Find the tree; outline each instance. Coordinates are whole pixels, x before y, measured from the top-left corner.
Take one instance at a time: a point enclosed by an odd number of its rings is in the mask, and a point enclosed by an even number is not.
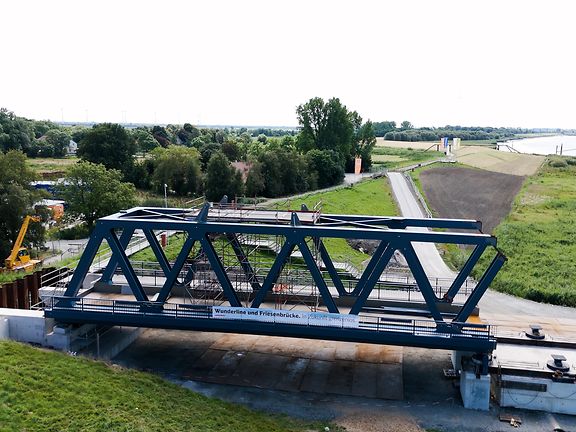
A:
[[[308,162],[309,169],[315,171],[317,174],[317,186],[320,188],[326,188],[341,183],[344,178],[344,170],[338,154],[334,151],[330,150],[319,150],[315,149],[308,152],[306,155]]]
[[[236,196],[242,194],[242,185],[241,173],[234,168],[226,157],[222,152],[219,151],[214,153],[208,163],[206,172],[205,191],[206,198],[210,201],[220,201],[225,194],[230,199]]]
[[[34,179],[34,172],[29,169],[26,164],[26,158],[24,154],[18,151],[12,150],[3,155],[0,151],[0,260],[6,258],[9,254],[12,246],[12,242],[16,239],[23,220],[26,214],[33,214],[32,206],[35,201],[40,198],[40,193],[36,191],[30,186],[30,182]],[[41,232],[39,237],[34,241],[39,246],[43,241],[43,232],[40,227]],[[27,245],[30,241],[31,237],[27,236],[24,240]]]
[[[154,138],[155,138],[162,147],[166,147],[171,144],[168,134],[165,128],[161,126],[153,126],[152,130],[152,134]]]
[[[54,157],[62,157],[66,156],[71,137],[68,133],[62,130],[58,129],[52,129],[47,131],[45,135],[46,139],[46,143],[52,146],[53,152]]]
[[[68,205],[67,212],[85,221],[90,230],[97,219],[116,212],[122,209],[128,209],[136,204],[134,184],[122,182],[122,172],[113,169],[107,170],[102,164],[95,164],[87,161],[83,161],[71,166],[68,170],[64,180],[58,187],[58,191]]]
[[[380,137],[384,137],[387,133],[395,130],[396,128],[396,122],[394,121],[384,121],[382,122],[374,122],[373,124],[375,136]]]
[[[283,160],[279,157],[279,152],[271,151],[263,151],[258,158],[258,159],[262,166],[261,170],[264,181],[265,187],[263,192],[264,196],[273,197],[282,196],[284,193],[284,185],[282,180]]]
[[[136,147],[136,151],[143,153],[147,153],[160,146],[158,142],[147,129],[143,128],[138,128],[132,131],[132,136],[134,140]]]
[[[297,117],[302,129],[297,139],[298,147],[303,153],[313,149],[324,150],[333,150],[341,155],[343,162],[352,154],[354,130],[353,117],[358,114],[354,112],[349,112],[346,106],[342,105],[338,98],[332,98],[325,103],[322,98],[313,98],[306,103],[297,107]]]
[[[406,130],[408,130],[413,129],[413,125],[408,121],[403,121],[401,124],[401,129]]]
[[[203,169],[206,169],[208,163],[214,153],[221,150],[221,145],[217,143],[213,142],[207,144],[205,144],[200,147],[199,151],[200,151],[202,166]]]
[[[237,143],[235,139],[227,137],[227,138],[222,145],[221,148],[222,151],[230,161],[236,161],[240,160],[241,154],[241,150]]]
[[[31,122],[19,117],[15,116],[14,113],[4,108],[0,108],[0,151],[6,152],[10,150],[19,150],[25,152],[27,152],[34,138],[34,133],[31,127]]]
[[[109,169],[116,169],[126,173],[130,172],[133,164],[133,159],[136,149],[134,141],[125,128],[118,124],[104,123],[95,125],[85,134],[84,138],[80,141],[77,152],[78,156],[85,161],[103,165]]]
[[[355,156],[362,158],[362,170],[366,172],[370,169],[372,163],[371,156],[373,149],[376,143],[376,138],[374,132],[372,121],[368,121],[358,128],[355,133],[354,146],[354,150]]]
[[[263,192],[265,188],[265,181],[264,177],[262,173],[262,164],[259,162],[253,162],[251,166],[247,176],[245,187],[246,192],[246,196],[253,197],[257,196]]]
[[[168,185],[168,188],[180,196],[194,195],[201,192],[202,184],[202,178],[200,166],[200,156],[198,151],[194,148],[190,148],[182,146],[171,145],[165,149],[160,147],[152,151],[152,160],[154,161],[153,185],[158,192],[163,192],[164,184]]]

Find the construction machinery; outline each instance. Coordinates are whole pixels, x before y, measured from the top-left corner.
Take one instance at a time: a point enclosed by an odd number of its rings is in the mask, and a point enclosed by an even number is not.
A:
[[[34,269],[35,267],[40,261],[31,259],[29,252],[22,244],[30,222],[40,222],[40,217],[27,215],[24,219],[17,238],[13,246],[11,253],[8,258],[5,259],[5,270],[10,271],[16,271],[23,270],[25,271]]]

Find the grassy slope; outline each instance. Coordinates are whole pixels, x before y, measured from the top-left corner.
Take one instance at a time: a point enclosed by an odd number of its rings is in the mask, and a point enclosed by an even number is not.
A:
[[[108,366],[103,363],[38,349],[12,342],[0,342],[0,431],[153,431],[284,431],[311,430],[299,422],[282,417],[276,417],[252,411],[240,406],[205,397],[170,383],[150,374]]]
[[[564,168],[555,168],[545,165],[539,174],[527,180],[515,203],[511,214],[495,231],[500,246],[509,259],[492,285],[493,288],[533,300],[576,307],[576,225],[576,166],[570,165]]]
[[[322,193],[313,193],[288,203],[285,207],[298,209],[303,202],[311,209],[320,201],[322,202],[321,213],[346,214],[389,215],[397,215],[398,211],[395,205],[388,182],[386,177],[374,180],[364,181],[353,186]],[[351,248],[344,239],[328,239],[324,242],[334,261],[349,261],[359,268],[362,262],[369,258],[369,255],[360,252]]]
[[[375,172],[381,169],[390,169],[402,167],[434,159],[442,158],[445,155],[441,152],[433,151],[416,150],[409,148],[399,148],[379,146],[374,148],[372,154],[372,158]]]

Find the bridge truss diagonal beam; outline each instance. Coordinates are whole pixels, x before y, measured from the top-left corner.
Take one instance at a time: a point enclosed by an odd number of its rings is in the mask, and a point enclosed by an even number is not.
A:
[[[114,254],[109,260],[109,261],[101,276],[100,281],[106,283],[110,283],[113,276],[118,266],[118,260]],[[134,233],[134,229],[124,229],[121,235],[119,240],[121,247],[125,250],[129,243]]]
[[[197,239],[192,236],[189,233],[180,251],[174,264],[169,272],[165,274],[166,278],[165,282],[158,295],[157,302],[164,303],[168,298],[173,287],[176,282],[179,275]]]
[[[285,212],[279,216],[276,211],[228,209],[222,212],[206,205],[197,211],[188,209],[134,208],[99,220],[68,286],[60,309],[49,312],[55,317],[83,316],[78,310],[65,310],[66,305],[73,305],[103,239],[109,244],[112,255],[101,281],[111,280],[115,268],[120,267],[137,303],[151,303],[126,253],[127,245],[135,230],[143,230],[165,278],[153,303],[156,307],[154,318],[142,317],[144,323],[178,328],[176,317],[166,315],[178,300],[168,301],[175,287],[184,288],[189,295],[201,295],[203,289],[190,289],[178,280],[195,244],[199,250],[191,261],[203,260],[186,268],[184,284],[191,283],[195,269],[208,268],[208,276],[200,276],[193,287],[201,287],[202,277],[218,280],[216,289],[219,306],[224,296],[232,308],[243,307],[239,294],[249,309],[261,308],[280,278],[296,278],[299,285],[292,295],[304,297],[311,291],[316,304],[306,303],[315,314],[317,307],[331,315],[341,315],[339,303],[346,296],[350,314],[365,320],[380,309],[365,306],[375,290],[387,285],[379,279],[397,250],[403,254],[424,302],[418,299],[421,309],[425,302],[427,310],[419,309],[422,315],[431,318],[431,328],[438,333],[438,340],[431,344],[443,344],[442,340],[450,339],[453,346],[463,346],[462,341],[454,342],[462,331],[462,326],[504,263],[505,257],[498,253],[459,312],[452,315],[440,313],[440,303],[451,303],[476,264],[490,246],[496,248],[496,237],[481,233],[434,231],[412,231],[409,227],[468,229],[481,226],[478,221],[458,220],[433,220],[344,215],[313,215],[309,212]],[[444,296],[436,294],[414,249],[414,242],[472,245],[474,250]],[[324,241],[331,238],[376,240],[380,243],[351,292],[344,289],[343,275],[336,270]],[[270,244],[271,239],[284,239],[269,269],[252,262],[239,239],[252,236],[255,245]],[[187,237],[174,262],[168,260],[154,233],[160,231],[182,231]],[[239,265],[225,260],[225,248],[231,248]],[[491,340],[478,342],[478,347],[492,346]],[[380,340],[395,340],[396,336],[380,335]],[[321,274],[320,260],[324,263],[328,276]],[[381,329],[377,321],[364,329]],[[219,242],[223,238],[228,240],[221,252]],[[275,327],[279,333],[286,323],[277,323]],[[383,327],[393,333],[399,326]],[[190,328],[192,320],[187,322],[182,328]],[[184,318],[190,309],[182,309]],[[290,261],[289,271],[283,271]],[[207,321],[202,321],[201,326],[208,326]],[[316,330],[304,330],[315,335]],[[259,325],[252,323],[245,328]]]
[[[118,265],[120,266],[135,297],[139,301],[144,302],[148,302],[149,300],[123,248],[113,230],[109,230],[105,233],[105,237],[113,253],[118,261]]]
[[[252,308],[259,308],[266,296],[271,290],[273,286],[277,281],[285,265],[288,258],[294,249],[295,244],[286,239],[277,255],[275,260],[264,281],[261,288],[257,293],[251,305]]]

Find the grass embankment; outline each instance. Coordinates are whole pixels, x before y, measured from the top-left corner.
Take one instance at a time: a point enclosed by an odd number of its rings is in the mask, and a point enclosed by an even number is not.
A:
[[[284,208],[299,209],[303,202],[311,210],[318,202],[322,202],[321,209],[322,213],[343,214],[389,215],[397,215],[398,213],[387,178],[381,178],[358,183],[352,186],[322,193],[312,193],[301,198],[295,199],[283,205]],[[345,239],[331,239],[323,240],[333,261],[340,262],[349,261],[358,268],[362,268],[362,262],[369,258],[370,256],[354,249],[348,245]]]
[[[499,245],[509,259],[493,283],[492,288],[536,301],[576,307],[576,223],[576,158],[565,159],[559,163],[560,158],[553,158],[539,173],[526,181],[514,204],[512,212],[495,230]]]
[[[373,149],[372,155],[373,167],[374,172],[384,169],[391,169],[398,168],[440,158],[445,155],[441,152],[433,150],[426,150],[407,148],[399,148],[378,146]]]
[[[163,380],[151,374],[128,370],[81,358],[43,350],[12,342],[0,342],[0,430],[5,431],[167,431],[289,431],[318,430],[317,425],[306,425],[296,420],[283,417],[277,417],[252,411],[244,407],[205,397]]]

